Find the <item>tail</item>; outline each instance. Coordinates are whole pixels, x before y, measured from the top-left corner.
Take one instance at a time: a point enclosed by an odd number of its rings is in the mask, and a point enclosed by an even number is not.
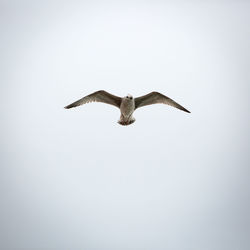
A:
[[[124,119],[124,118],[121,114],[120,120],[117,122],[121,125],[126,126],[131,124],[135,122],[135,118],[131,116],[129,119]]]
[[[130,125],[136,121],[134,120],[132,120],[128,122],[120,121],[119,119],[118,123],[121,125],[126,126]]]

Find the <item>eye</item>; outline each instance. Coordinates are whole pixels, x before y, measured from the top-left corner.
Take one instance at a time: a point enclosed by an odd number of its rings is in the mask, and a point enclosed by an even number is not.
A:
[[[129,98],[132,100],[132,97]]]

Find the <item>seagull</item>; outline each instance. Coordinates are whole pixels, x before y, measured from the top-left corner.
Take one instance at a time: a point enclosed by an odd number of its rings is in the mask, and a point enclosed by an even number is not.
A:
[[[99,90],[80,99],[63,108],[68,109],[75,107],[92,102],[100,102],[112,105],[120,109],[121,114],[118,123],[124,126],[129,125],[135,122],[135,118],[132,116],[135,110],[144,106],[160,103],[169,105],[179,109],[188,113],[191,113],[188,110],[168,97],[158,92],[152,92],[146,95],[134,98],[129,94],[124,97],[119,97],[111,94],[103,90]]]

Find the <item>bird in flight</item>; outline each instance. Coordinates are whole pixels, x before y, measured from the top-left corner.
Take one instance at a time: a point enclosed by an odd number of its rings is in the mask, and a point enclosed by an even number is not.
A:
[[[134,111],[139,108],[148,105],[160,103],[169,105],[179,109],[186,112],[190,113],[191,112],[168,97],[160,93],[156,92],[152,92],[146,95],[134,98],[129,94],[124,97],[119,97],[111,94],[103,90],[95,92],[80,99],[66,106],[65,109],[68,109],[92,102],[100,102],[112,105],[120,109],[121,114],[118,123],[122,125],[129,125],[135,122],[135,118],[133,116]]]

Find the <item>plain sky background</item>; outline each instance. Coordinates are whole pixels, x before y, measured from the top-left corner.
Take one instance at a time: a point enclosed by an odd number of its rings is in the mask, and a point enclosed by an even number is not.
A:
[[[0,0],[0,87],[0,108],[1,112],[0,133],[0,249],[87,249],[204,250],[248,250],[250,246],[250,184],[249,180],[250,148],[249,124],[250,38],[250,1],[38,1],[6,1]],[[140,96],[152,91],[158,91],[172,98],[193,113],[189,114],[165,105],[154,105],[140,109],[135,112],[136,123],[126,127],[118,125],[119,110],[109,105],[95,103],[65,111],[64,106],[88,94],[103,89],[121,97],[130,94]]]

